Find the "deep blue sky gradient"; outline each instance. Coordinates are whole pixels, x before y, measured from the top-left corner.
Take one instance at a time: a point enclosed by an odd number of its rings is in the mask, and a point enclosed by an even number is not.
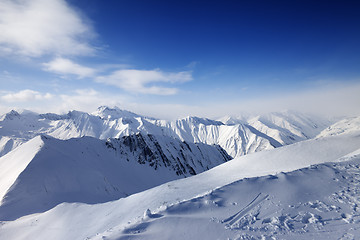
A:
[[[95,57],[78,57],[74,58],[78,63],[88,66],[95,66],[101,64],[125,64],[131,68],[147,70],[158,69],[167,72],[192,71],[193,81],[176,85],[181,91],[173,96],[135,95],[140,99],[149,103],[164,101],[171,104],[190,104],[195,101],[206,103],[215,99],[238,100],[270,95],[305,91],[329,82],[359,82],[360,76],[360,1],[320,1],[295,0],[291,1],[159,1],[134,0],[71,0],[66,1],[88,20],[97,36],[92,44],[99,49]],[[86,83],[89,87],[101,91],[117,92],[123,94],[123,90],[100,84],[87,79],[81,79],[69,86],[63,86],[63,90],[80,87]],[[41,79],[50,78],[55,79],[54,74],[46,73],[32,69],[30,64],[22,64],[23,75]],[[22,86],[28,88],[34,84],[38,90],[50,91],[45,84],[37,84],[35,79]],[[2,59],[1,63],[10,71],[18,67],[12,62]],[[15,91],[18,86],[13,85],[13,89],[7,88]]]
[[[84,12],[92,20],[101,40],[110,48],[108,53],[131,62],[141,68],[158,68],[173,70],[195,61],[198,63],[197,70],[202,74],[212,68],[225,67],[230,71],[239,74],[244,73],[248,77],[254,76],[275,75],[287,75],[289,70],[293,69],[297,70],[308,69],[320,75],[347,73],[350,77],[358,74],[360,55],[360,22],[359,11],[360,2],[356,1],[105,1],[96,0],[78,1],[70,1]]]
[[[360,1],[128,1],[72,0],[71,3],[78,7],[92,20],[100,38],[109,48],[104,50],[109,56],[143,69],[159,68],[170,71],[184,70],[188,64],[195,63],[193,69],[194,81],[183,86],[190,89],[198,86],[207,89],[215,89],[220,81],[226,90],[237,88],[258,88],[254,93],[261,93],[261,87],[270,90],[277,89],[294,90],[308,87],[307,83],[320,80],[352,80],[358,78],[360,74]]]

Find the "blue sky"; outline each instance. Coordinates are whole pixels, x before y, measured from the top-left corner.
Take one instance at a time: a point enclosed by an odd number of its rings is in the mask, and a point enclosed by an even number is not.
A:
[[[263,112],[290,109],[334,115],[360,115],[359,103],[360,79],[360,4],[356,1],[146,1],[58,0],[0,0],[0,113],[13,108],[25,108],[40,112],[65,112],[72,109],[92,111],[99,105],[117,106],[136,112],[163,118],[172,118],[190,115],[217,117],[224,115],[237,115],[243,112]]]

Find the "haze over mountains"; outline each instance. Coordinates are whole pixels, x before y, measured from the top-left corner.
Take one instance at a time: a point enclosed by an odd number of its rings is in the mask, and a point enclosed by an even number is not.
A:
[[[201,239],[214,239],[313,238],[323,238],[319,231],[332,232],[338,237],[355,236],[360,230],[356,224],[360,222],[357,212],[360,199],[356,186],[360,181],[357,177],[360,158],[360,117],[343,119],[335,123],[326,119],[290,111],[250,117],[226,117],[217,120],[195,117],[188,117],[172,121],[160,120],[135,114],[118,108],[101,107],[93,113],[73,111],[63,115],[49,113],[41,114],[25,111],[21,113],[12,111],[1,117],[0,124],[1,148],[0,167],[0,239]],[[335,164],[325,163],[334,161],[341,163]]]

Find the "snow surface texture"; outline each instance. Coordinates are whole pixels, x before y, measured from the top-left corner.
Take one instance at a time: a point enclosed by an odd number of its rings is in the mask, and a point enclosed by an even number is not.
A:
[[[360,234],[358,207],[359,200],[360,132],[351,133],[305,141],[268,151],[264,151],[240,157],[195,176],[170,182],[148,190],[111,202],[92,205],[73,203],[63,203],[44,213],[31,215],[9,222],[2,222],[0,229],[0,239],[178,239],[270,239],[274,237],[282,239],[351,239]],[[340,163],[322,163],[336,161]]]
[[[277,147],[312,138],[330,125],[329,121],[293,112],[274,113],[250,118],[241,117],[231,120],[223,118],[224,122],[195,117],[189,117],[172,121],[159,120],[142,116],[117,108],[100,107],[97,111],[91,114],[77,111],[72,111],[64,115],[59,115],[51,113],[39,114],[27,111],[20,113],[12,111],[3,116],[0,120],[0,157],[21,144],[41,134],[45,134],[61,139],[67,139],[76,137],[89,136],[101,139],[116,138],[133,134],[140,133],[173,137],[188,142],[201,142],[207,144],[217,144],[226,150],[228,154],[234,157]]]
[[[150,135],[137,134],[116,139],[101,140],[90,137],[76,138],[68,140],[61,140],[44,136],[39,136],[24,144],[20,147],[0,158],[0,198],[2,202],[0,208],[0,220],[10,220],[33,213],[43,212],[54,207],[59,203],[66,202],[100,203],[125,197],[175,179],[191,176],[214,167],[231,159],[220,146],[211,146],[199,143],[188,143],[168,137],[157,137]]]
[[[349,162],[317,165],[292,172],[262,177],[241,180],[214,190],[203,196],[170,205],[153,213],[148,209],[142,220],[124,227],[117,227],[96,236],[92,239],[119,239],[274,239],[356,239],[360,234],[360,191],[359,187],[360,179],[360,156],[357,159]]]

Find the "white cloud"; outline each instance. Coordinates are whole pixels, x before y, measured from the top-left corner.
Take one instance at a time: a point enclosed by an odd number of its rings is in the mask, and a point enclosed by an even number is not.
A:
[[[3,95],[4,92],[0,91],[0,100],[7,100],[5,101],[0,101],[0,115],[14,109],[18,110],[25,109],[40,113],[50,112],[55,113],[65,113],[71,110],[76,110],[88,112],[92,112],[102,105],[124,107],[125,102],[131,101],[131,98],[122,96],[117,94],[116,95],[103,92],[99,92],[90,88],[88,89],[78,89],[68,93],[49,95],[51,94],[41,93],[30,90],[25,90],[15,93]]]
[[[36,91],[31,90],[29,89],[25,89],[27,90],[22,90],[18,92],[14,93],[9,93],[2,96],[1,95],[1,99],[7,102],[21,102],[37,100],[51,99],[54,96],[49,93],[42,94]]]
[[[88,41],[94,34],[90,26],[86,23],[82,17],[67,4],[65,0],[1,0],[0,5],[0,54],[18,54],[29,57],[38,57],[46,54],[65,55],[88,55],[94,53],[94,48],[89,45]]]
[[[174,73],[172,72],[164,72],[158,69],[152,70],[123,69],[114,72],[108,76],[101,76],[96,78],[97,82],[103,83],[121,88],[129,92],[138,93],[152,94],[159,95],[172,95],[177,93],[178,89],[176,88],[165,87],[154,85],[154,83],[179,83],[193,80],[191,72],[187,71]]]
[[[67,59],[59,57],[50,62],[46,63],[43,64],[45,68],[43,69],[46,71],[53,72],[59,74],[65,74],[63,75],[71,74],[76,75],[80,78],[89,77],[93,76],[95,73],[95,69],[94,69],[80,65],[68,59]]]
[[[70,110],[76,110],[90,112],[96,111],[97,107],[104,105],[109,106],[123,106],[123,103],[127,101],[124,97],[120,95],[116,95],[100,92],[90,88],[91,89],[76,89],[73,93],[65,94],[61,94],[58,98],[55,106],[52,107],[53,111],[58,112],[66,112]]]

